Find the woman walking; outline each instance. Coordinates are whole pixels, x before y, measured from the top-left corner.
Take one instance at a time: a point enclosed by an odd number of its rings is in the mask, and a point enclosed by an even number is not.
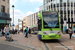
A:
[[[25,37],[29,38],[28,37],[28,28],[27,26],[25,30],[26,34]]]
[[[71,39],[73,32],[71,27],[69,27],[68,34],[69,32],[70,39]]]

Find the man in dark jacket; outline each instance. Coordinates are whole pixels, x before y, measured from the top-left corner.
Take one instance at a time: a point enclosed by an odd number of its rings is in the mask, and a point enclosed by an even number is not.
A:
[[[29,27],[29,33],[31,37],[31,29]]]

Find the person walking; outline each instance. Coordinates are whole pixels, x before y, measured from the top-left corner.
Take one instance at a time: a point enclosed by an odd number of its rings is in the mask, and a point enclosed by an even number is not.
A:
[[[2,37],[2,31],[0,27],[0,37]]]
[[[14,28],[12,28],[12,32],[13,36],[15,33],[14,32]]]
[[[31,29],[29,27],[29,31],[28,31],[31,37]]]
[[[2,30],[2,34],[4,37],[5,34],[3,28]]]
[[[27,26],[25,30],[26,34],[25,37],[29,38],[28,37],[28,28]]]
[[[69,32],[70,40],[71,38],[73,33],[72,28],[73,27],[69,27],[68,34]]]

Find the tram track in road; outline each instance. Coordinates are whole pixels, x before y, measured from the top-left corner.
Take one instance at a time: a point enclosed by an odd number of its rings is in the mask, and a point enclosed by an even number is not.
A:
[[[63,44],[58,40],[53,40],[55,41],[49,40],[50,41],[46,40],[48,41],[43,41],[44,47],[45,45],[46,50],[73,50]]]
[[[59,42],[58,43],[69,50],[73,50],[69,48],[63,44]]]
[[[50,50],[49,49],[45,43],[43,41],[44,47],[45,45],[46,50]]]

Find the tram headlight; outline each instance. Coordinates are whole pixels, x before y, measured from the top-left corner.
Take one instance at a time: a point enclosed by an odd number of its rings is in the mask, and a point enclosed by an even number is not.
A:
[[[56,33],[59,34],[60,34],[60,32]]]
[[[43,32],[43,34],[46,34],[46,32]]]

